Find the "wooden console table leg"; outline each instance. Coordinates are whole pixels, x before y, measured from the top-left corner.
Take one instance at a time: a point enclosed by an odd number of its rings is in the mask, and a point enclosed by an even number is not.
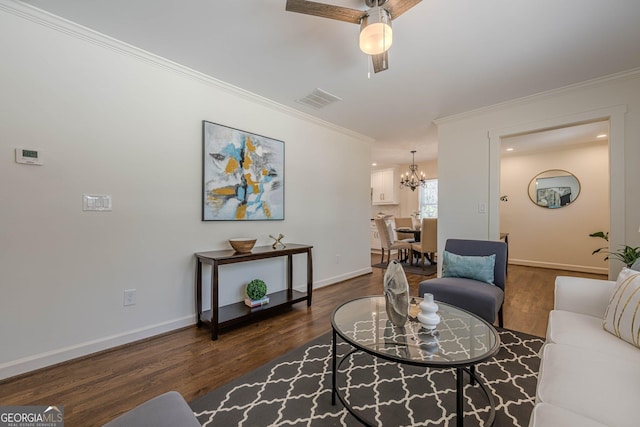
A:
[[[219,305],[218,288],[219,282],[218,262],[214,261],[212,265],[211,278],[211,310],[212,314],[211,321],[211,340],[217,340],[218,336],[219,328]]]
[[[196,290],[195,288],[196,294],[196,302],[197,324],[198,328],[202,327],[203,323],[201,318],[202,316],[202,263],[200,259],[196,257],[196,277],[195,282]]]
[[[287,287],[288,297],[291,298],[293,293],[293,256],[294,255],[291,254],[287,255]]]
[[[308,249],[307,254],[307,306],[310,307],[312,303],[313,278],[312,254],[312,250]]]

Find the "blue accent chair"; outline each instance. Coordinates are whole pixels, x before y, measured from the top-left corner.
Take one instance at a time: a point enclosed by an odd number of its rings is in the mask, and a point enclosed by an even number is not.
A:
[[[426,293],[433,294],[435,300],[453,305],[473,313],[493,324],[498,317],[498,326],[503,327],[503,306],[506,281],[507,249],[506,243],[499,241],[448,239],[444,248],[448,252],[463,256],[489,256],[495,254],[494,280],[492,284],[473,279],[458,277],[442,277],[424,280],[419,284],[418,293],[421,298]]]

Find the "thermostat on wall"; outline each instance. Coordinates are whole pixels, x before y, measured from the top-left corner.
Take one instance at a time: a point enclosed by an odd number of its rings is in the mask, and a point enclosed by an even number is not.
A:
[[[41,150],[19,148],[15,148],[15,161],[18,163],[27,164],[42,165],[43,163],[42,154]]]

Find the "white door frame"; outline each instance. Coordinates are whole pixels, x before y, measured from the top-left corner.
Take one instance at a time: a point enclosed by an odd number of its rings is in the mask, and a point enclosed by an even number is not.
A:
[[[626,105],[618,105],[571,115],[558,117],[542,121],[493,130],[489,131],[489,230],[489,238],[497,240],[499,236],[500,158],[501,139],[507,136],[569,126],[593,121],[608,120],[610,125],[609,144],[609,169],[610,173],[609,192],[610,196],[609,205],[610,212],[609,241],[610,247],[617,247],[624,244],[625,240],[626,221],[625,208],[625,171],[624,152],[625,140],[624,136]],[[621,267],[609,259],[609,279],[614,281]]]

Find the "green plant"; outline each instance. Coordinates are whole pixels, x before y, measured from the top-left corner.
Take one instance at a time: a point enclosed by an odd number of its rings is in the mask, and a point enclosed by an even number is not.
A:
[[[252,300],[258,300],[266,296],[267,292],[267,287],[264,281],[260,279],[254,279],[248,283],[246,287],[246,293],[248,297]]]
[[[640,258],[640,247],[632,247],[627,245],[623,245],[621,249],[613,252],[609,251],[609,246],[599,248],[593,251],[592,255],[599,253],[608,254],[603,260],[608,260],[610,256],[619,260],[624,263],[627,267],[631,267],[638,258]],[[609,233],[600,231],[591,234],[588,236],[593,237],[601,238],[607,241],[610,241],[608,237]]]

